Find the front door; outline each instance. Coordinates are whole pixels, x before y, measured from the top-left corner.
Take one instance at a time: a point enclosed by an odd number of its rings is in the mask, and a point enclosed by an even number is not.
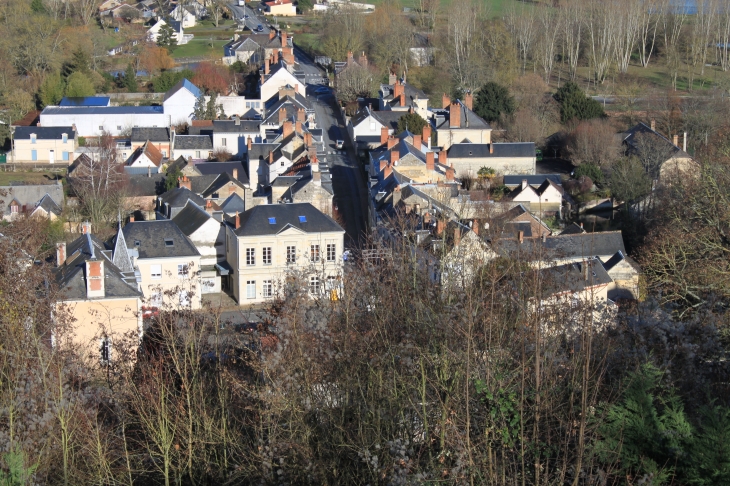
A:
[[[49,163],[52,164],[55,162],[55,154],[54,150],[49,150]]]

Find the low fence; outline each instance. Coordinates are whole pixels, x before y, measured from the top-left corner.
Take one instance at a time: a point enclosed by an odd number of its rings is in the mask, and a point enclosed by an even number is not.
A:
[[[0,171],[4,172],[29,171],[29,170],[40,171],[66,172],[70,162],[56,163],[52,164],[46,163],[41,163],[30,161],[18,161],[4,164],[0,164]]]

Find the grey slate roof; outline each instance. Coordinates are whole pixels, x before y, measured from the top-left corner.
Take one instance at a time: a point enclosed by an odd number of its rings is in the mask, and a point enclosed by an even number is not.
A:
[[[172,220],[186,236],[190,236],[208,221],[211,217],[211,215],[203,209],[192,203],[188,202],[188,204],[178,213],[172,218]]]
[[[587,232],[581,226],[574,222],[573,222],[560,233],[560,235],[566,235],[583,234]]]
[[[190,177],[191,187],[192,192],[199,195],[203,194],[217,179],[219,177],[218,174],[209,174],[205,175],[197,176]]]
[[[128,196],[133,197],[138,197],[149,196],[153,197],[161,194],[164,192],[165,174],[161,173],[157,173],[150,176],[144,175],[129,175]]]
[[[140,258],[154,258],[199,256],[199,252],[174,221],[170,220],[149,221],[128,223],[123,229],[124,237],[127,244],[127,248],[131,250],[136,249]],[[172,245],[166,244],[166,240],[172,240]]]
[[[75,135],[75,132],[72,126],[64,127],[49,127],[27,126],[16,126],[13,138],[16,140],[30,140],[32,134],[36,134],[36,138],[39,140],[62,140],[64,132],[67,135],[68,139],[74,139]]]
[[[233,179],[233,177],[227,173],[218,174],[215,179],[201,194],[202,196],[207,198],[218,192],[225,185],[231,182],[233,182],[240,187],[242,184],[237,180]]]
[[[210,136],[206,135],[176,135],[174,141],[174,150],[213,150],[213,144]]]
[[[592,258],[584,262],[571,263],[547,268],[540,271],[541,276],[543,279],[543,290],[545,296],[568,292],[581,292],[591,287],[611,284],[613,280],[609,275],[599,259]]]
[[[4,214],[10,213],[9,205],[12,201],[16,201],[20,207],[24,206],[30,211],[36,208],[47,194],[59,208],[63,206],[64,200],[63,187],[59,181],[58,183],[51,184],[0,186],[0,193],[5,194],[0,196],[0,201],[2,201],[2,209]]]
[[[479,129],[491,129],[491,126],[484,120],[471,110],[466,107],[460,100],[454,101],[459,104],[459,108],[461,112],[460,121],[460,128]],[[435,125],[437,129],[446,129],[450,128],[449,122],[450,116],[450,108],[444,109],[435,109],[431,111],[436,115],[435,120]]]
[[[618,264],[626,258],[622,251],[618,251],[609,259],[602,265],[608,273]]]
[[[198,195],[183,187],[177,187],[165,193],[160,197],[163,204],[168,204],[171,208],[178,207],[182,208],[186,205],[188,200],[190,200],[202,207],[205,206],[205,200]]]
[[[105,297],[93,298],[89,300],[102,300],[106,298],[115,298],[126,297],[133,298],[143,296],[136,288],[136,281],[133,277],[125,280],[124,276],[108,257],[103,243],[92,235],[82,235],[67,246],[67,258],[64,264],[53,270],[55,280],[61,290],[64,300],[87,300],[85,273],[85,262],[91,258],[92,251],[96,258],[104,261],[105,289]]]
[[[62,211],[61,207],[56,203],[50,195],[45,194],[36,207],[37,208],[41,208],[48,213],[53,213],[59,216]]]
[[[544,259],[573,259],[600,256],[606,257],[614,255],[618,251],[626,253],[621,231],[609,231],[605,232],[560,235],[547,237],[544,243],[541,238],[525,239],[521,245],[515,238],[507,239],[500,239],[493,242],[496,250],[506,255],[514,257],[522,257],[531,258],[540,256]]]
[[[667,158],[671,157],[686,158],[690,158],[692,157],[679,147],[674,145],[670,140],[660,133],[652,130],[650,126],[648,126],[642,122],[639,122],[638,124],[631,128],[623,134],[623,143],[627,144],[630,152],[637,150],[635,138],[637,134],[648,134],[653,136],[664,146],[667,153]]]
[[[213,120],[213,132],[218,133],[244,133],[259,132],[260,121],[254,120],[240,120],[237,122],[234,120]]]
[[[228,214],[233,214],[236,212],[242,213],[246,210],[245,205],[245,201],[236,193],[232,193],[220,206],[222,211]]]
[[[170,142],[170,132],[168,128],[164,127],[133,127],[130,138],[132,142],[143,142],[147,141],[156,142]]]
[[[196,164],[195,167],[200,173],[204,175],[221,174],[226,173],[232,176],[233,174],[233,169],[237,169],[237,176],[238,181],[245,185],[249,185],[249,178],[244,165],[243,162],[237,161],[231,161],[227,162],[205,162]]]
[[[522,181],[526,180],[529,185],[539,187],[546,180],[551,180],[558,185],[562,185],[562,181],[559,174],[540,174],[536,175],[503,175],[503,184],[506,186],[517,186],[521,185]]]
[[[275,235],[290,227],[296,228],[306,233],[331,232],[345,232],[332,218],[324,214],[308,203],[295,203],[293,204],[282,204],[260,205],[246,211],[240,215],[240,227],[234,231],[239,236]],[[300,215],[305,218],[306,222],[300,222]],[[268,221],[273,218],[273,224]]]
[[[450,158],[534,158],[536,155],[534,142],[521,142],[519,143],[493,143],[493,153],[490,153],[490,144],[462,143],[458,143],[451,145],[447,152]],[[534,177],[546,177],[544,176],[531,176]],[[560,183],[559,176],[558,177],[558,183]]]

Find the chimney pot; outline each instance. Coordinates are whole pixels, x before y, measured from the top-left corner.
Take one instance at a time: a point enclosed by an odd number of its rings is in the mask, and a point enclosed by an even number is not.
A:
[[[431,129],[430,125],[427,123],[424,127],[422,131],[422,137],[424,144],[425,142],[430,150],[431,147],[431,135],[432,137]]]
[[[461,107],[458,102],[454,102],[450,104],[449,128],[460,128],[461,124]]]
[[[133,214],[129,216],[129,222],[131,223],[135,222],[135,218],[134,214]]]
[[[447,154],[445,150],[441,150],[441,151],[437,153],[439,154],[438,157],[439,163],[443,165],[446,165],[447,161]]]
[[[414,135],[413,138],[413,145],[417,150],[421,150],[422,146],[422,144],[421,135]]]

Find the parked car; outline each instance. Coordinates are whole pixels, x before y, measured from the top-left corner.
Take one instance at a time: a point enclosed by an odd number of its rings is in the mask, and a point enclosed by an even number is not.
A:
[[[263,30],[263,25],[259,24],[258,25],[256,29],[257,32],[262,32]]]
[[[536,149],[536,161],[542,161],[543,159],[543,155],[541,150],[540,149]]]
[[[342,140],[337,140],[336,143],[336,148],[338,149],[342,149],[344,145],[344,141]]]

